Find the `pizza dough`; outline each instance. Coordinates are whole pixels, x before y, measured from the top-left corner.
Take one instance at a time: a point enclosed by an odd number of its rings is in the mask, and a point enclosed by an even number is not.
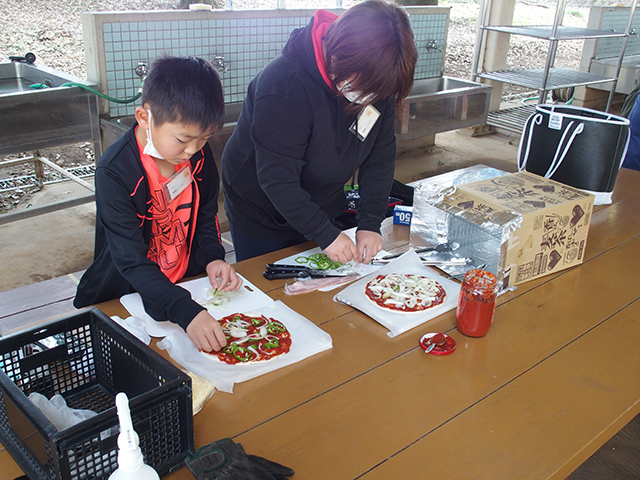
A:
[[[236,313],[218,320],[227,339],[227,346],[218,352],[202,352],[227,364],[252,364],[267,361],[285,354],[289,351],[292,343],[291,336],[285,325],[278,321],[260,314],[244,313],[246,314]]]
[[[387,275],[379,275],[366,284],[364,295],[381,308],[397,312],[411,313],[423,311],[443,303],[446,297],[446,293],[443,287],[433,279],[418,275],[406,274],[391,274]]]

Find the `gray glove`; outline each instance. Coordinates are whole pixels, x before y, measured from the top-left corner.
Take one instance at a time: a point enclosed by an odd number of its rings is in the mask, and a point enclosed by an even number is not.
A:
[[[194,455],[185,459],[185,463],[191,472],[197,480],[284,480],[288,477],[294,475],[294,471],[284,466],[260,457],[246,454],[241,444],[237,444],[227,438],[204,446],[197,450]]]

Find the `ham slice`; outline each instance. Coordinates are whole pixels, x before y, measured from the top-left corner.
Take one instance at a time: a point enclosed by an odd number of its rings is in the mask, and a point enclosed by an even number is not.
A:
[[[349,275],[351,276],[335,277],[327,277],[304,280],[298,280],[288,281],[285,285],[284,290],[287,295],[295,295],[312,292],[319,289],[351,282],[360,276],[358,275]]]

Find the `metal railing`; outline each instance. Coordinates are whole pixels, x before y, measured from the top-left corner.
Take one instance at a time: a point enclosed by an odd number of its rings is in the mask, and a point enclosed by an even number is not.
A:
[[[63,168],[46,158],[41,156],[32,156],[0,162],[0,168],[9,167],[34,162],[34,176],[38,185],[43,186],[45,183],[45,166],[51,169],[61,176],[75,182],[90,191],[90,194],[37,207],[0,214],[0,225],[32,217],[43,214],[61,210],[67,208],[93,202],[95,198],[94,194],[95,190],[93,185],[87,182],[72,172]]]

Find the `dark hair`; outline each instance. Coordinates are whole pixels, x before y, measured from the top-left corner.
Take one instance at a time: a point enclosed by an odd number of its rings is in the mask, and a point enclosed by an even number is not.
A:
[[[353,88],[361,93],[361,98],[372,95],[371,103],[387,97],[396,103],[396,109],[400,111],[404,98],[410,93],[413,82],[414,72],[418,54],[408,16],[404,9],[393,3],[380,0],[367,0],[350,8],[330,26],[324,39],[325,55],[327,70],[335,89],[337,83],[348,79]]]
[[[214,128],[220,128],[224,122],[224,100],[223,91],[219,75],[215,67],[209,62],[203,59],[194,57],[161,57],[154,61],[145,80],[141,97],[142,105],[147,104],[152,112],[154,123],[158,126],[168,122],[188,124],[198,126],[204,131]]]

